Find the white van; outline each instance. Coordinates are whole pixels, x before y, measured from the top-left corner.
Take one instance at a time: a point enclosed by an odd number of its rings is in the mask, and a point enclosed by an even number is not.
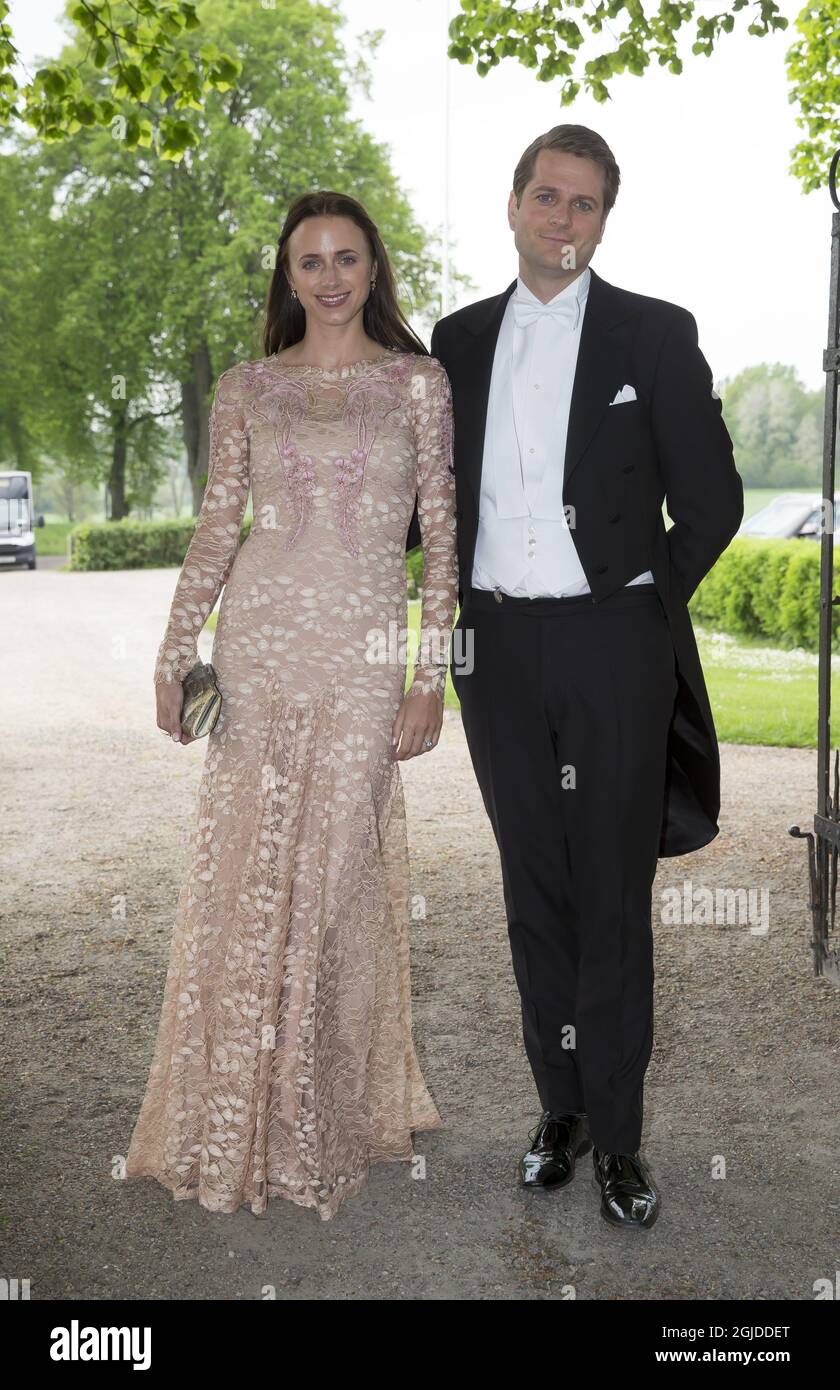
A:
[[[0,471],[0,566],[13,566],[24,565],[31,569],[36,567],[34,524],[42,527],[45,523],[43,515],[34,520],[33,498],[31,473],[23,471]]]

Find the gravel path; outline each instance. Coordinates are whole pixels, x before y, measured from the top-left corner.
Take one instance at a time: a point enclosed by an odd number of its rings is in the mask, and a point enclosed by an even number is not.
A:
[[[809,824],[814,807],[814,752],[723,745],[724,815],[719,840],[696,854],[660,862],[654,904],[668,887],[768,891],[770,932],[756,935],[745,921],[682,925],[656,921],[657,1008],[655,1050],[647,1076],[644,1151],[663,1192],[663,1214],[650,1234],[614,1232],[599,1219],[587,1155],[572,1186],[553,1194],[524,1193],[514,1184],[515,1165],[540,1110],[520,1036],[519,1002],[510,964],[497,853],[472,772],[459,717],[450,712],[436,753],[404,765],[414,892],[424,897],[427,915],[413,924],[414,1031],[425,1076],[446,1126],[416,1137],[427,1175],[413,1180],[408,1164],[374,1164],[367,1186],[329,1222],[278,1198],[259,1222],[246,1210],[221,1216],[172,1197],[151,1180],[124,1184],[111,1177],[117,1155],[124,1155],[145,1082],[159,1009],[173,912],[185,858],[183,827],[190,818],[206,745],[175,749],[155,728],[150,671],[176,577],[171,569],[82,575],[46,568],[0,575],[4,641],[2,804],[3,886],[0,932],[3,986],[2,1273],[31,1280],[31,1298],[258,1299],[266,1284],[290,1299],[553,1299],[575,1294],[579,1299],[812,1299],[814,1280],[833,1277],[840,1264],[840,1212],[838,990],[811,973],[805,846],[787,835],[789,823]]]

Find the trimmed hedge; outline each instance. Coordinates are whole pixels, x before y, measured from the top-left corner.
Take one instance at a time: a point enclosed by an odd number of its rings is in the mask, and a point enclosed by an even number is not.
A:
[[[126,519],[116,522],[81,524],[72,529],[71,571],[111,570],[174,566],[181,567],[195,528],[195,516],[181,520],[148,522]],[[422,547],[416,547],[406,558],[409,598],[417,598],[422,581],[423,568]],[[251,527],[250,518],[240,529],[240,544],[247,538]]]
[[[689,613],[706,626],[737,636],[757,638],[776,648],[799,648],[816,653],[819,639],[820,544],[807,538],[785,541],[740,537],[733,540],[689,600]],[[838,639],[835,633],[831,649],[838,651]]]
[[[195,528],[195,516],[174,521],[150,522],[126,519],[120,521],[77,525],[72,531],[71,570],[108,570],[176,566],[182,565]],[[240,539],[244,540],[250,530],[250,520],[241,528]]]

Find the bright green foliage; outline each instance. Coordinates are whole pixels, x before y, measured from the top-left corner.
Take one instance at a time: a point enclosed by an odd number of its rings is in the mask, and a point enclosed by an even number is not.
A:
[[[83,45],[79,62],[54,62],[38,70],[32,82],[19,87],[12,71],[18,57],[8,19],[9,7],[5,0],[0,0],[0,126],[21,119],[45,140],[63,140],[84,128],[117,125],[126,147],[152,146],[160,157],[177,162],[198,141],[194,127],[181,113],[201,109],[209,92],[229,90],[242,71],[238,56],[209,42],[198,48],[186,44],[185,38],[200,26],[195,4],[179,0],[70,0],[65,11],[76,27]],[[91,68],[99,74],[99,81],[91,81]]]
[[[515,58],[542,82],[557,82],[560,106],[570,106],[583,89],[600,103],[611,99],[610,81],[625,71],[641,77],[653,61],[677,76],[684,70],[678,47],[691,38],[691,53],[710,57],[722,35],[734,31],[737,14],[745,9],[746,32],[759,37],[787,28],[789,23],[772,0],[733,0],[728,8],[712,16],[702,15],[694,1],[661,0],[658,9],[645,8],[638,0],[572,0],[523,6],[519,0],[461,0],[461,12],[450,22],[448,55],[462,63],[475,63],[478,75],[484,76],[505,58]],[[803,9],[795,21],[797,37],[786,57],[791,87],[788,99],[799,107],[797,122],[808,134],[792,151],[791,171],[807,192],[825,185],[832,154],[840,144],[840,0],[815,0]]]

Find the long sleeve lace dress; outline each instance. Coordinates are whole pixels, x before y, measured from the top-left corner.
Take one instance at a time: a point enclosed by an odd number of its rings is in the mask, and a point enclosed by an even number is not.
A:
[[[224,585],[212,655],[223,699],[219,719],[208,737],[186,875],[179,899],[158,1032],[145,1095],[128,1151],[126,1177],[153,1176],[179,1199],[194,1198],[212,1211],[265,1210],[269,1196],[282,1195],[328,1219],[367,1178],[370,1162],[412,1159],[412,1131],[438,1127],[442,1120],[421,1075],[412,1039],[409,960],[409,868],[402,783],[390,733],[405,690],[407,611],[405,541],[416,493],[424,556],[421,626],[430,647],[421,648],[410,692],[443,689],[457,590],[451,397],[447,373],[435,358],[388,349],[381,357],[330,370],[268,358],[235,366],[220,376],[211,413],[209,481],[155,664],[154,681],[181,680],[196,660],[198,634]],[[243,545],[239,534],[250,487],[254,522]]]

